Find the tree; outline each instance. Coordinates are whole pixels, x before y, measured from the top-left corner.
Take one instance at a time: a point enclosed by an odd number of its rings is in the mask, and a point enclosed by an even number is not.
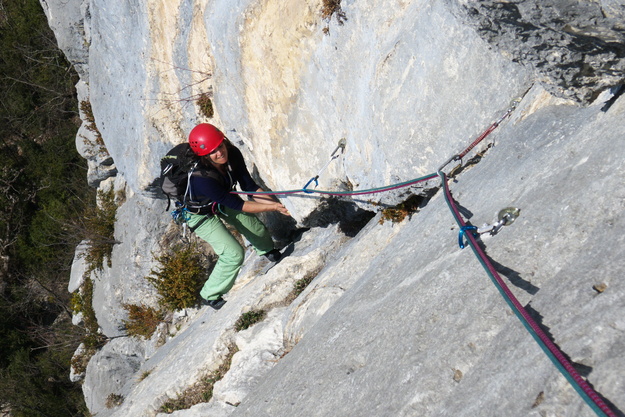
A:
[[[14,416],[74,416],[87,414],[80,387],[69,381],[70,359],[80,340],[71,324],[69,310],[69,295],[66,290],[74,248],[82,237],[69,231],[67,225],[95,202],[95,192],[86,185],[86,162],[77,153],[74,142],[79,124],[78,107],[74,86],[79,78],[55,44],[55,39],[38,0],[0,0],[0,410],[9,409]]]

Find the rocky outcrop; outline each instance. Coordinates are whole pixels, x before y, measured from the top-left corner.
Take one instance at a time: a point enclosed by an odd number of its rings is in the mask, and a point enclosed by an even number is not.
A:
[[[538,3],[531,1],[517,1],[509,2],[491,1],[469,2],[462,6],[466,22],[497,50],[514,61],[533,68],[537,78],[549,92],[559,97],[570,98],[588,105],[599,93],[607,88],[623,85],[625,78],[625,5],[622,1],[579,1],[575,0],[559,1],[548,0]]]
[[[231,0],[161,3],[95,0],[46,3],[49,20],[70,59],[83,64],[76,28],[82,24],[89,51],[81,72],[83,97],[89,97],[95,124],[114,163],[114,180],[94,174],[104,163],[94,161],[93,184],[112,183],[128,197],[119,210],[111,267],[98,272],[94,282],[94,308],[103,334],[113,340],[90,361],[83,386],[90,410],[100,416],[157,415],[163,402],[180,394],[222,363],[233,345],[239,349],[211,401],[174,414],[179,416],[214,415],[295,416],[326,415],[593,415],[591,411],[512,314],[470,250],[458,248],[458,229],[441,194],[439,178],[384,193],[334,199],[304,193],[281,198],[295,218],[267,217],[278,238],[295,238],[292,254],[265,275],[258,275],[262,262],[249,250],[244,268],[223,310],[193,309],[180,313],[150,341],[127,340],[123,327],[125,302],[157,306],[157,294],[144,277],[149,274],[170,222],[163,201],[152,199],[146,189],[158,172],[158,160],[172,144],[184,141],[192,125],[207,120],[193,102],[200,93],[210,94],[216,111],[213,120],[242,151],[259,181],[276,190],[301,188],[326,165],[340,138],[345,138],[345,152],[320,172],[318,190],[361,190],[396,184],[435,172],[503,115],[514,98],[520,101],[512,113],[464,159],[443,168],[456,176],[450,187],[465,219],[478,226],[497,222],[497,213],[506,206],[520,209],[520,218],[494,235],[483,234],[479,241],[517,297],[613,409],[623,412],[624,324],[621,317],[625,288],[617,278],[623,274],[623,167],[622,159],[624,102],[619,89],[623,79],[623,1],[537,1],[483,2],[422,0],[389,2],[380,0],[342,4],[342,19],[322,20],[320,2]],[[239,334],[232,329],[241,314],[254,308],[269,309],[267,320]],[[387,210],[419,193],[420,205],[401,222],[385,221]],[[305,277],[313,282],[293,301],[288,296],[294,284]],[[67,21],[54,20],[64,8],[72,9]],[[105,404],[112,393],[120,402]]]

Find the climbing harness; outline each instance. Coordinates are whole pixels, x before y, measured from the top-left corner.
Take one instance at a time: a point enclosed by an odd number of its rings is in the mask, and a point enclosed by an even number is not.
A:
[[[307,189],[310,184],[314,182],[316,188],[318,185],[318,179],[321,174],[330,164],[333,160],[337,158],[344,153],[346,144],[346,140],[347,139],[343,138],[339,141],[338,145],[332,153],[330,159],[321,169],[317,174],[317,175],[313,177],[306,183],[302,189],[305,192],[311,192],[307,190]],[[342,154],[336,154],[340,148]]]

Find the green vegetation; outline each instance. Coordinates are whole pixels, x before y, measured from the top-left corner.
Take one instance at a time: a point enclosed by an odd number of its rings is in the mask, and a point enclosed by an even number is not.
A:
[[[154,309],[143,305],[128,305],[128,304],[123,307],[128,313],[129,319],[123,321],[128,335],[142,337],[146,339],[149,339],[155,331],[159,323],[163,320],[164,314],[160,311]]]
[[[204,402],[208,402],[212,397],[214,384],[223,378],[230,369],[232,358],[238,350],[235,344],[228,346],[228,354],[218,369],[209,373],[193,386],[189,388],[175,398],[167,401],[162,405],[159,411],[165,413],[172,413],[178,410],[188,409],[194,405]]]
[[[308,273],[302,278],[296,281],[290,293],[286,298],[283,303],[284,305],[288,305],[294,301],[305,289],[319,273],[323,267],[320,267],[314,270],[313,270]]]
[[[84,331],[71,324],[70,296],[66,291],[74,249],[85,236],[73,223],[95,203],[95,193],[86,183],[86,161],[76,152],[75,139],[80,122],[75,88],[78,78],[58,46],[38,0],[0,0],[0,295],[0,410],[10,410],[11,416],[71,416],[88,415],[80,386],[69,381],[70,361],[75,350],[84,338]],[[87,295],[73,296],[75,305],[88,305]]]
[[[101,152],[104,148],[104,144],[103,139],[100,132],[96,125],[95,120],[92,109],[91,103],[87,101],[80,101],[80,110],[82,111],[84,119],[85,120],[87,129],[94,133],[96,137],[96,143],[100,148]]]
[[[293,299],[297,298],[312,281],[318,274],[318,271],[314,271],[316,272],[311,273],[297,281],[295,282],[293,290],[291,294],[292,294]]]
[[[125,398],[121,395],[113,393],[112,393],[108,395],[108,396],[105,404],[106,408],[113,408],[122,404]]]
[[[235,328],[236,332],[244,330],[261,321],[266,317],[267,313],[266,311],[261,309],[262,310],[252,310],[242,314],[239,318],[235,323]]]
[[[144,380],[145,379],[151,374],[151,370],[148,370],[143,372],[138,379],[139,382]]]
[[[161,266],[156,270],[152,270],[150,276],[146,277],[155,287],[160,297],[160,304],[167,309],[174,310],[178,310],[191,307],[197,304],[199,291],[201,287],[206,279],[206,269],[203,255],[198,251],[194,245],[179,245],[174,247],[163,255],[156,258]]]
[[[92,306],[93,296],[93,281],[89,277],[85,277],[85,281],[80,290],[73,294],[72,301],[75,313],[82,313],[84,325],[84,336],[82,340],[87,350],[86,354],[93,354],[97,348],[100,348],[105,342],[104,336],[98,332],[99,328],[94,310]],[[76,372],[79,369],[74,368]]]
[[[106,261],[107,266],[111,267],[111,255],[113,246],[116,242],[114,238],[114,229],[116,218],[117,206],[114,189],[112,188],[107,191],[98,190],[98,197],[99,205],[87,208],[81,222],[84,237],[89,241],[85,261],[88,266],[87,275],[92,271],[100,269],[104,267]]]
[[[201,114],[208,118],[212,118],[214,115],[214,111],[212,101],[208,93],[202,93],[196,101],[196,103],[198,106]]]
[[[408,199],[394,207],[388,207],[382,210],[382,216],[379,221],[380,224],[382,224],[386,221],[390,221],[394,223],[402,222],[405,218],[410,216],[418,211],[423,201],[423,197],[415,195],[411,195]]]

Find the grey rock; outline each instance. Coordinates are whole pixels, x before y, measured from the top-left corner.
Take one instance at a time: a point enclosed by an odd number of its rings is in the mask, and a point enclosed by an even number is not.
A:
[[[84,276],[87,269],[84,257],[89,244],[86,240],[80,243],[76,248],[74,258],[72,262],[70,273],[70,278],[68,286],[68,292],[71,293],[78,290],[84,281]]]
[[[263,322],[236,334],[235,341],[239,351],[233,356],[230,368],[226,376],[215,384],[213,394],[213,400],[228,404],[239,405],[249,393],[262,384],[265,374],[278,363],[284,350],[284,341],[282,325],[282,315],[284,308],[272,310]]]
[[[117,169],[114,164],[113,158],[109,154],[106,148],[98,128],[97,123],[92,114],[85,114],[83,104],[90,106],[89,89],[87,83],[82,80],[76,84],[80,115],[83,122],[78,131],[76,137],[76,147],[81,156],[87,160],[88,166],[87,181],[90,187],[98,188],[101,182],[117,174]]]
[[[546,89],[555,95],[575,100],[587,104],[593,101],[606,88],[623,84],[625,79],[625,36],[624,27],[625,8],[622,2],[608,2],[604,5],[596,1],[552,0],[540,2],[528,1],[500,2],[496,1],[470,2],[464,5],[467,22],[476,28],[478,33],[498,50],[520,63],[532,67]]]
[[[535,406],[536,412],[590,416],[595,414],[574,391],[514,316],[470,251],[457,249],[458,230],[440,192],[409,222],[405,224],[356,279],[356,284],[329,309],[264,381],[235,411],[233,416],[381,415],[528,415],[541,391],[547,400]],[[621,158],[612,151],[622,146],[621,128],[615,128],[625,109],[623,98],[603,113],[600,103],[584,109],[568,106],[549,106],[531,115],[532,102],[520,107],[518,117],[500,131],[497,144],[478,165],[462,174],[451,186],[453,195],[472,222],[491,221],[503,206],[521,207],[520,219],[494,236],[483,239],[487,254],[521,303],[527,307],[574,362],[585,366],[590,383],[618,408],[622,407],[619,391],[622,383],[614,380],[608,369],[620,361],[624,339],[618,329],[623,302],[616,300],[623,287],[615,279],[622,271],[622,229],[620,196],[623,192]],[[592,290],[600,280],[615,294]]]
[[[140,367],[144,357],[137,352],[141,352],[141,341],[131,338],[117,338],[112,340],[93,356],[88,364],[83,386],[83,391],[86,403],[91,413],[96,414],[108,410],[107,400],[111,394],[119,395],[124,384],[133,378],[137,378],[136,374]]]
[[[235,408],[235,406],[219,402],[211,402],[209,403],[201,403],[194,406],[189,409],[176,411],[172,413],[160,413],[155,416],[159,417],[203,417],[207,416],[216,417],[226,417],[230,415]]]
[[[67,58],[73,65],[82,80],[87,81],[89,72],[90,17],[89,12],[89,2],[82,0],[39,0],[47,17],[50,26],[56,37],[59,48],[64,52]]]
[[[74,314],[72,316],[72,324],[76,326],[81,326],[84,322],[84,316],[82,312],[78,312],[80,313]]]

